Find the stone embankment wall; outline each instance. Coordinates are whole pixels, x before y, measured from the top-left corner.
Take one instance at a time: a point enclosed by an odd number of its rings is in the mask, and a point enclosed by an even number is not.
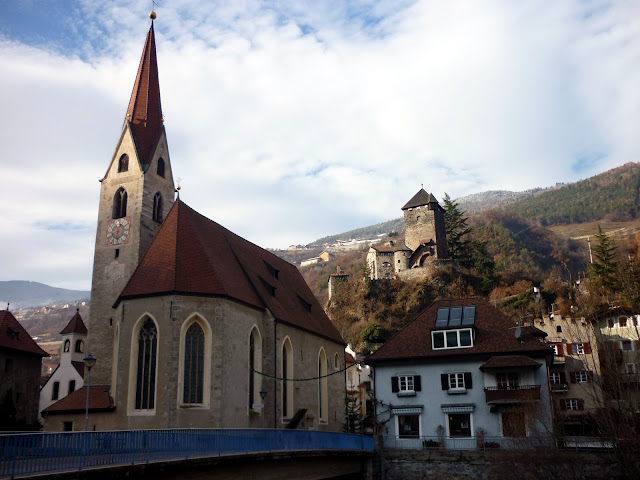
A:
[[[486,451],[486,452],[383,450],[379,452],[373,464],[372,480],[416,480],[420,479],[439,480],[548,480],[609,479],[637,478],[640,463],[637,459],[625,458],[615,453],[582,453],[570,451],[548,450],[539,449],[523,451]]]

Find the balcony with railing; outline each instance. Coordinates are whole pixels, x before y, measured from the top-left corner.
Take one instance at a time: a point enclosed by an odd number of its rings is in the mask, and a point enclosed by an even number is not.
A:
[[[568,384],[566,383],[553,383],[550,385],[550,389],[552,393],[565,392],[569,391],[568,390]]]
[[[563,355],[554,355],[553,360],[553,364],[556,365],[564,365],[566,362],[565,356]]]
[[[540,385],[522,385],[518,386],[504,386],[486,387],[485,389],[486,403],[490,404],[507,403],[526,403],[540,400]]]

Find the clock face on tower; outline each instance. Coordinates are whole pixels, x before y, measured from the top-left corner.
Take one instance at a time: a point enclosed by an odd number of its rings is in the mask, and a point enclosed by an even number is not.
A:
[[[107,230],[106,236],[107,244],[112,245],[121,245],[127,243],[129,237],[130,227],[130,223],[127,216],[123,218],[110,220],[108,221]]]

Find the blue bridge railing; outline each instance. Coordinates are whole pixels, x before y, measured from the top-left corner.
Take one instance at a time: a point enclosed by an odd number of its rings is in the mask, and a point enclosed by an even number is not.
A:
[[[0,435],[0,478],[10,478],[39,473],[152,462],[153,461],[185,459],[196,457],[262,452],[279,452],[313,450],[374,451],[374,442],[372,437],[341,433],[296,430],[242,429],[173,429],[169,430],[156,430],[6,434]]]

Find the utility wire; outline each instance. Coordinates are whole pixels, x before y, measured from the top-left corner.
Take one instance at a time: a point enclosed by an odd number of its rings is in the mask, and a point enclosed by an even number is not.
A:
[[[310,381],[317,380],[322,378],[326,378],[333,375],[343,372],[352,367],[356,366],[358,364],[352,364],[344,368],[322,376],[311,377],[307,378],[288,378],[280,377],[272,375],[252,369],[250,371],[268,378],[279,380],[295,382]]]

